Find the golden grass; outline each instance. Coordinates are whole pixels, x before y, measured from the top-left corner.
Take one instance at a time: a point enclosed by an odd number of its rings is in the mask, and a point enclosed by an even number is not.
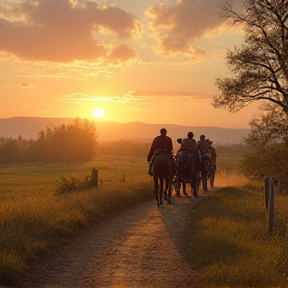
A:
[[[0,278],[2,283],[13,283],[18,275],[24,271],[28,261],[38,257],[56,245],[62,237],[72,235],[81,227],[86,227],[92,221],[101,221],[102,218],[149,199],[153,199],[153,183],[147,173],[147,164],[142,160],[122,158],[104,157],[93,162],[68,165],[64,164],[34,165],[5,165],[0,168],[0,175],[4,176],[0,186]],[[97,167],[99,171],[99,186],[92,189],[61,194],[55,193],[56,181],[61,175],[72,175],[82,177],[90,175],[92,167]]]
[[[259,189],[258,183],[256,186],[251,184],[237,187],[233,186],[220,189],[217,193],[213,194],[209,197],[205,198],[197,209],[197,215],[195,225],[191,232],[190,241],[190,257],[195,268],[200,269],[206,282],[205,287],[287,287],[288,277],[287,260],[288,262],[287,227],[283,217],[287,211],[287,207],[288,201],[287,197],[277,196],[275,203],[277,219],[274,224],[274,233],[271,237],[269,234],[264,203],[263,189]],[[282,214],[281,218],[278,217]]]

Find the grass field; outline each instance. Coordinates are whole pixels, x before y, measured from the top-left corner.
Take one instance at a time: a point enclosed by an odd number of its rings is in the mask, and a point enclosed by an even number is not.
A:
[[[0,278],[2,284],[13,283],[17,280],[17,276],[23,272],[28,261],[36,259],[57,245],[62,238],[73,235],[80,229],[88,227],[89,223],[99,221],[117,211],[117,213],[136,204],[153,198],[153,182],[147,174],[147,162],[142,158],[102,156],[90,162],[68,164],[0,165]],[[215,181],[215,187],[225,187],[203,201],[197,210],[194,227],[191,232],[190,247],[190,256],[197,269],[203,271],[204,280],[215,285],[210,287],[285,287],[288,273],[286,266],[288,260],[287,237],[287,197],[276,197],[276,213],[275,234],[269,235],[265,216],[262,184],[253,185],[239,173],[239,165],[240,155],[234,154],[218,155],[218,168]],[[99,186],[96,188],[64,193],[56,193],[57,182],[61,176],[83,178],[90,175],[92,168],[99,169]]]
[[[3,283],[14,283],[16,276],[24,271],[27,261],[37,258],[50,249],[63,237],[71,235],[80,228],[85,227],[92,221],[100,221],[103,217],[130,207],[148,199],[153,199],[153,185],[151,179],[147,174],[147,163],[142,159],[135,159],[116,157],[99,157],[94,161],[86,163],[33,165],[0,165],[0,172],[0,268],[0,278]],[[98,188],[69,192],[62,194],[56,193],[57,183],[61,176],[66,177],[72,176],[81,179],[90,175],[93,167],[98,169],[99,184]]]
[[[221,189],[210,197],[205,198],[197,209],[197,216],[194,220],[195,225],[190,232],[190,248],[189,253],[191,261],[197,269],[201,270],[206,283],[202,287],[288,287],[288,269],[287,265],[288,257],[287,210],[288,204],[288,197],[277,195],[275,202],[275,209],[273,234],[270,236],[266,216],[266,212],[264,204],[263,190],[261,186],[257,185],[255,186],[250,184],[239,186],[231,186]]]

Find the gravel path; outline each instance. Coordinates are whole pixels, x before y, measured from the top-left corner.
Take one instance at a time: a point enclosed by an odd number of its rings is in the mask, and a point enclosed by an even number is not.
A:
[[[200,271],[195,271],[189,262],[185,253],[187,245],[187,233],[197,205],[205,196],[200,194],[199,198],[189,197],[172,197],[172,205],[168,205],[166,201],[160,208],[151,200],[133,208],[116,217],[108,219],[85,232],[75,239],[70,239],[63,249],[52,255],[42,264],[32,268],[23,283],[23,288],[106,288],[129,288],[148,287],[187,288],[197,287],[201,275]]]

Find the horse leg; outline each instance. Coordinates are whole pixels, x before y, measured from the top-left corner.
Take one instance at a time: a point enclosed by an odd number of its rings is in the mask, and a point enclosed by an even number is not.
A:
[[[181,184],[181,180],[182,179],[178,178],[177,183],[176,192],[176,196],[178,196],[179,198],[180,194]]]
[[[193,188],[193,194],[195,198],[197,198],[199,193],[199,182],[197,174],[194,176],[193,182],[191,182],[191,188]]]
[[[171,203],[172,189],[172,185],[171,184],[169,185],[168,183],[168,196],[167,200],[169,204],[173,204]]]
[[[162,200],[163,188],[164,187],[163,184],[164,184],[163,181],[163,177],[161,177],[160,180],[160,184],[159,199],[159,205],[163,205],[163,198]]]
[[[182,184],[183,190],[183,194],[186,196],[188,196],[186,190],[186,184],[185,179]]]
[[[203,190],[204,191],[208,191],[207,186],[207,176],[204,172],[203,174],[202,180]]]
[[[165,185],[164,196],[164,200],[167,200],[168,192],[168,182],[166,178],[165,180]]]
[[[157,206],[159,207],[160,204],[159,199],[159,188],[158,177],[157,179],[154,175],[155,178],[153,179],[154,181],[154,193]]]

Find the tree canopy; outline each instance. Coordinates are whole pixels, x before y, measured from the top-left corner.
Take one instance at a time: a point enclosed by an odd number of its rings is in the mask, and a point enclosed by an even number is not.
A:
[[[239,110],[253,102],[260,100],[265,100],[281,107],[285,114],[288,114],[288,0],[243,0],[243,8],[241,12],[237,12],[233,7],[235,1],[227,0],[221,6],[222,12],[220,16],[232,20],[234,24],[243,26],[245,35],[244,44],[240,47],[236,48],[227,52],[227,64],[233,76],[229,77],[220,77],[216,78],[216,84],[220,90],[220,94],[214,97],[212,104],[215,108],[228,108],[231,112],[235,112]]]
[[[258,179],[263,179],[263,177],[276,177],[279,181],[279,186],[283,190],[288,191],[288,183],[287,179],[288,171],[288,115],[284,113],[279,106],[272,104],[265,106],[265,113],[250,121],[251,131],[245,140],[248,148],[243,158],[244,172],[247,176]]]

